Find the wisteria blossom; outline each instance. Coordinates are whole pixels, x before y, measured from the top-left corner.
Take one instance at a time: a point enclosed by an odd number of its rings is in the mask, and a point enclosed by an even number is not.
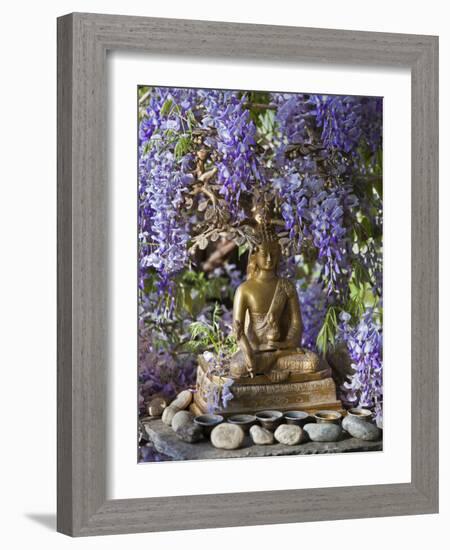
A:
[[[221,186],[220,191],[227,201],[231,214],[238,218],[243,216],[239,200],[243,191],[250,192],[253,186],[259,182],[261,178],[258,166],[258,160],[254,149],[256,128],[245,105],[247,99],[245,93],[241,98],[237,92],[209,90],[198,92],[203,101],[204,114],[201,120],[201,128],[216,130],[204,140],[205,145],[214,149],[217,153],[218,180]]]
[[[162,290],[167,291],[167,282],[185,267],[188,261],[187,246],[190,237],[188,218],[182,211],[183,195],[192,183],[193,155],[182,147],[190,140],[193,126],[205,131],[204,145],[214,150],[216,155],[217,178],[221,186],[220,191],[228,203],[230,214],[239,220],[243,215],[238,204],[242,191],[249,191],[260,179],[257,157],[253,148],[256,129],[245,106],[245,95],[241,98],[237,92],[164,88],[154,88],[139,129],[139,228],[140,250],[140,282],[142,287],[149,268],[155,269],[159,275]]]
[[[296,284],[302,313],[303,327],[302,346],[315,351],[317,350],[317,337],[324,321],[328,305],[328,297],[320,282],[316,282],[306,285],[304,280],[299,280]]]
[[[368,309],[357,324],[353,326],[349,325],[350,315],[343,311],[340,316],[340,335],[347,345],[354,373],[348,381],[344,382],[341,388],[343,398],[354,405],[369,408],[374,410],[377,425],[382,426],[382,411],[383,395],[382,372],[382,333],[380,321],[375,311]]]
[[[185,130],[185,115],[194,106],[195,94],[191,90],[172,89],[158,89],[158,92],[150,95],[146,116],[142,119],[139,130],[139,204],[138,213],[139,233],[140,287],[143,287],[149,268],[155,269],[160,275],[161,288],[165,289],[169,279],[185,267],[187,259],[187,243],[189,239],[187,220],[180,213],[183,193],[192,178],[183,172],[183,166],[176,158],[174,143],[166,136],[171,133]]]

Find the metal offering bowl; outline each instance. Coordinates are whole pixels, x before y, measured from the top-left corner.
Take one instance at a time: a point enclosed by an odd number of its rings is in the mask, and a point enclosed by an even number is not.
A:
[[[296,425],[302,427],[307,423],[309,418],[309,414],[307,412],[301,411],[288,411],[283,414],[287,424],[291,424]]]
[[[257,419],[263,427],[271,431],[275,431],[276,428],[282,423],[283,417],[283,413],[279,411],[273,410],[267,410],[256,413],[256,417]]]
[[[325,410],[321,410],[323,411],[318,411],[313,415],[317,423],[329,423],[340,424],[342,417],[341,413],[337,411]]]
[[[256,423],[257,419],[255,415],[245,414],[238,414],[228,418],[228,422],[232,424],[239,425],[243,429],[246,434],[255,423]]]
[[[372,413],[369,409],[361,408],[352,408],[347,411],[347,415],[354,417],[360,418],[362,420],[366,421],[370,421],[372,417]]]
[[[224,420],[223,416],[219,415],[209,414],[204,414],[194,418],[194,423],[202,428],[204,434],[209,435],[214,427],[222,423]]]

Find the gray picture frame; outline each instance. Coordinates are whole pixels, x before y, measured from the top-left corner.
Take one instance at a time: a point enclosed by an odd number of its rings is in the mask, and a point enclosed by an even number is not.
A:
[[[58,413],[58,478],[57,531],[75,536],[253,525],[431,513],[438,512],[438,37],[427,36],[121,16],[75,13],[58,18]],[[190,55],[277,61],[407,67],[412,73],[412,242],[412,386],[411,483],[116,500],[107,499],[106,448],[106,422],[108,411],[105,392],[108,376],[108,189],[106,147],[106,53],[111,50],[132,50],[151,54]]]

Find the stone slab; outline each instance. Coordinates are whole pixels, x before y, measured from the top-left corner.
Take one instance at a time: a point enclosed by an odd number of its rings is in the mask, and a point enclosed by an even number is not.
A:
[[[177,438],[172,429],[164,424],[160,419],[144,419],[143,423],[149,439],[153,444],[157,451],[170,457],[174,460],[201,460],[233,458],[279,456],[286,455],[302,455],[359,452],[382,451],[382,441],[372,442],[352,438],[344,433],[342,440],[335,442],[309,442],[291,446],[278,444],[263,446],[253,445],[250,436],[246,436],[244,446],[237,450],[222,450],[214,448],[208,440],[192,444],[186,443]]]

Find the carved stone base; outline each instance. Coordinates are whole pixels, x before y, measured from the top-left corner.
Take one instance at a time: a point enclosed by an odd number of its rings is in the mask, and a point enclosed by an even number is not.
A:
[[[342,404],[336,397],[336,386],[331,376],[331,370],[326,362],[322,362],[320,369],[315,372],[298,374],[289,378],[287,382],[272,382],[266,375],[257,375],[253,378],[236,379],[230,389],[234,397],[227,403],[227,407],[222,407],[215,411],[225,416],[243,413],[253,413],[267,409],[274,409],[282,411],[295,410],[303,410],[310,413],[323,409],[342,410]],[[191,408],[192,412],[197,415],[207,413],[207,397],[210,393],[219,391],[228,378],[212,375],[208,372],[207,363],[200,357],[197,373],[197,388]]]

